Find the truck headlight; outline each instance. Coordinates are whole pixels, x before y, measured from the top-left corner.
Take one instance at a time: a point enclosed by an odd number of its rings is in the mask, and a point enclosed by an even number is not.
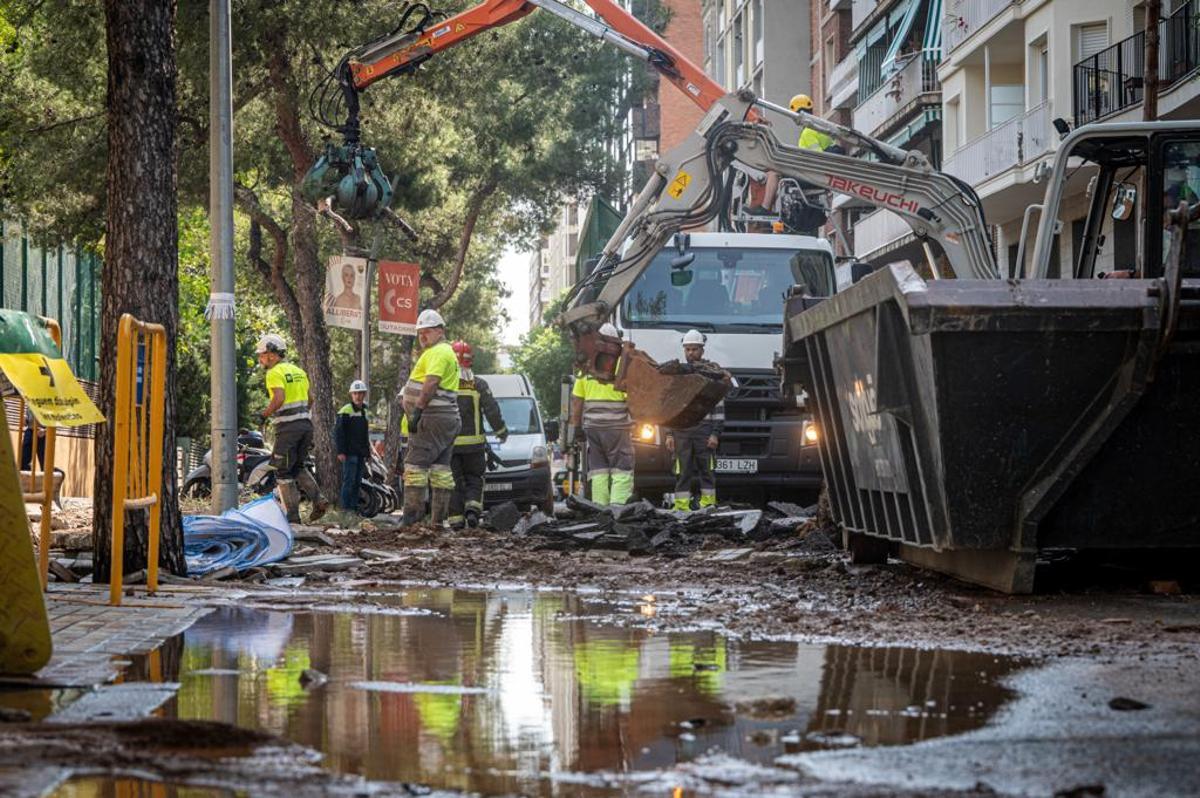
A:
[[[641,424],[637,426],[636,437],[639,442],[646,443],[658,443],[658,431],[656,425],[650,424]]]
[[[533,446],[531,454],[530,464],[532,468],[549,468],[549,458],[547,448],[541,445]]]
[[[803,427],[802,435],[804,445],[814,445],[818,443],[819,439],[819,431],[815,422],[811,421],[805,421]]]

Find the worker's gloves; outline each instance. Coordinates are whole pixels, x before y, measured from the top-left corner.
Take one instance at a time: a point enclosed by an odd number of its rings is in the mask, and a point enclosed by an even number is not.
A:
[[[719,446],[719,441],[716,435],[709,435],[707,442],[707,448],[714,450]]]
[[[502,427],[501,429],[495,432],[496,436],[500,443],[505,443],[509,436],[509,433],[506,427]]]
[[[410,435],[416,433],[418,429],[420,420],[424,411],[418,407],[414,407],[410,412],[408,416],[408,431]]]
[[[665,439],[665,444],[667,451],[673,453],[675,450],[676,445],[673,436],[667,436]]]

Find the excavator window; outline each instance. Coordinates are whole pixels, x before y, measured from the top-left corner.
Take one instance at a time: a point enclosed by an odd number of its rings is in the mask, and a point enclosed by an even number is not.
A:
[[[1160,275],[1168,256],[1170,233],[1167,223],[1167,214],[1186,202],[1189,206],[1200,202],[1200,139],[1185,140],[1175,139],[1161,142],[1156,149],[1158,172],[1154,197],[1158,200],[1158,211],[1150,221],[1149,227],[1157,226],[1157,234],[1152,236],[1159,245],[1154,262]],[[1200,276],[1200,220],[1190,222],[1184,234],[1184,259],[1181,265],[1182,274],[1187,277]]]

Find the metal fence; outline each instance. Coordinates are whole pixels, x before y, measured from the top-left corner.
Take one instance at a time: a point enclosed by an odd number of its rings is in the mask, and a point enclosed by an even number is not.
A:
[[[1145,57],[1145,32],[1141,31],[1093,55],[1074,66],[1073,83],[1073,111],[1076,126],[1097,120],[1138,104],[1143,101]],[[1160,92],[1200,67],[1200,21],[1196,0],[1191,0],[1160,22],[1159,65]]]
[[[19,223],[0,220],[0,307],[24,311],[56,319],[62,327],[64,355],[80,380],[97,381],[98,375],[101,260],[96,254],[85,249],[77,250],[65,247],[38,248],[25,234]]]

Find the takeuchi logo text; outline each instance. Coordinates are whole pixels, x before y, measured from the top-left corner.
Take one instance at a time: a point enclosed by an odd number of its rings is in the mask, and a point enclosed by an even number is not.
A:
[[[828,186],[833,190],[855,195],[880,206],[887,207],[915,214],[919,211],[920,206],[916,200],[907,199],[901,194],[884,190],[872,185],[843,177],[828,176]]]

